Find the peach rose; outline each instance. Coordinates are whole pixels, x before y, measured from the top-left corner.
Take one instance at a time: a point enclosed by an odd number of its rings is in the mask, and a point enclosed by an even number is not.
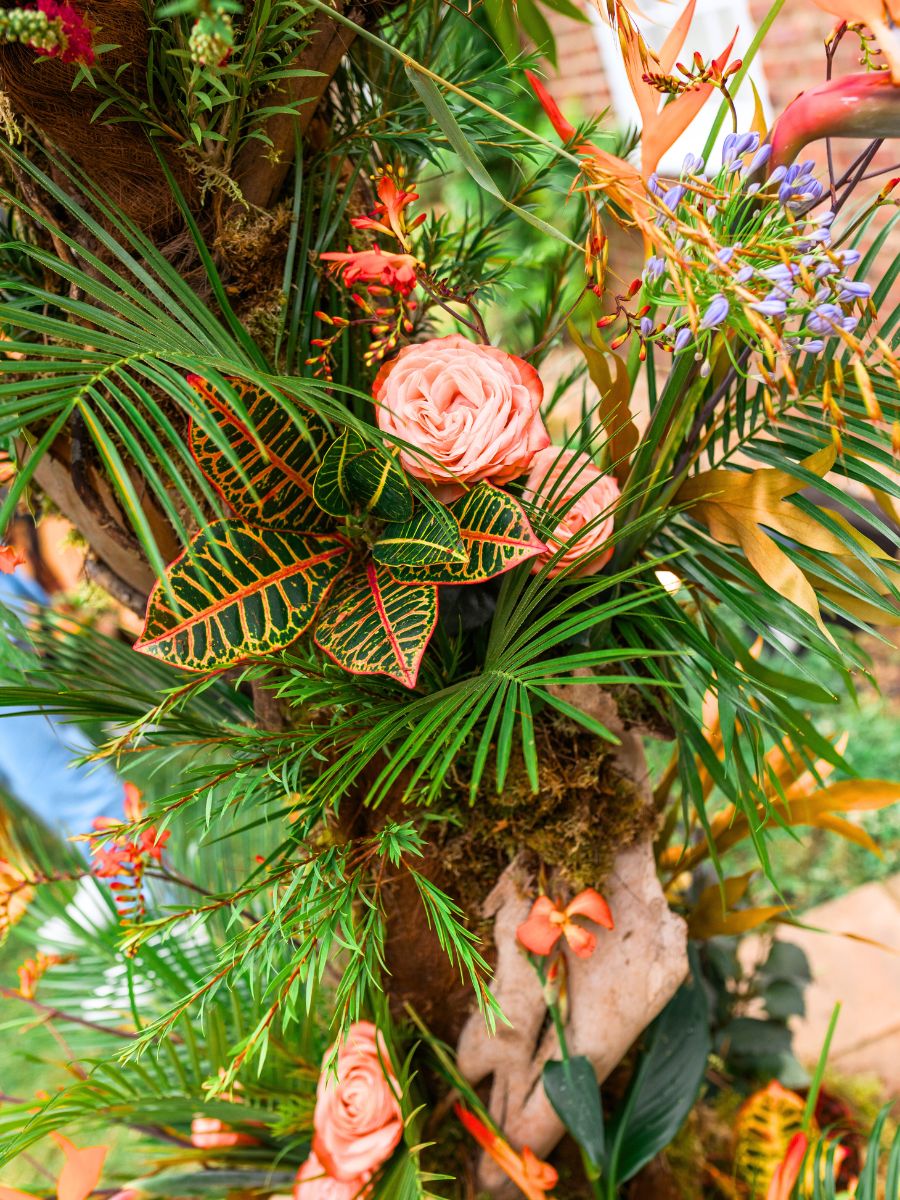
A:
[[[422,456],[401,449],[400,462],[410,474],[433,484],[441,499],[449,500],[463,494],[462,484],[488,480],[500,485],[529,471],[536,453],[549,445],[549,438],[539,411],[544,389],[537,372],[525,361],[494,347],[474,343],[459,334],[407,346],[382,366],[373,385],[379,428],[426,452]]]
[[[338,1045],[336,1069],[324,1069],[319,1079],[314,1118],[313,1152],[329,1174],[338,1180],[349,1182],[369,1174],[390,1156],[402,1136],[403,1122],[398,1098],[399,1090],[382,1037],[371,1022],[357,1022],[350,1027],[346,1039]]]
[[[613,516],[611,510],[621,494],[614,477],[601,473],[586,453],[549,446],[536,455],[522,496],[547,513],[560,514],[560,519],[552,535],[544,537],[548,550],[533,560],[532,573],[537,572],[557,551],[564,550],[548,573],[551,577],[566,569],[574,577],[597,573],[609,560],[614,550],[607,544],[613,533]]]
[[[327,1173],[315,1153],[311,1153],[298,1172],[294,1190],[294,1200],[362,1200],[371,1193],[368,1174],[346,1181],[336,1179]]]
[[[241,1146],[258,1145],[257,1139],[250,1135],[236,1131],[230,1126],[221,1120],[214,1118],[195,1117],[191,1125],[191,1145],[199,1149],[220,1149]]]

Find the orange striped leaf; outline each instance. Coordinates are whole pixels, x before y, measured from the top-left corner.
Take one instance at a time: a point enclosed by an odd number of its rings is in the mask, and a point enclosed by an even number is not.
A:
[[[341,539],[272,530],[258,530],[240,520],[219,520],[200,533],[184,553],[169,566],[166,577],[177,606],[158,582],[149,599],[144,628],[134,649],[188,670],[203,671],[235,663],[288,646],[308,627],[328,589],[345,564],[349,548]]]
[[[192,419],[189,430],[190,449],[197,463],[222,498],[235,512],[253,524],[309,532],[321,528],[323,516],[313,497],[313,480],[328,438],[326,429],[310,410],[298,406],[296,419],[264,390],[239,379],[228,379],[244,404],[253,429],[233,409],[226,396],[201,377],[191,374],[187,379],[196,393],[204,400],[241,467],[239,471],[211,436]]]
[[[339,665],[354,674],[384,674],[411,688],[415,686],[421,661],[437,621],[437,587],[400,584],[384,568],[371,561],[346,573],[336,584],[316,628],[315,639],[320,648]]]
[[[391,562],[387,564],[394,578],[403,583],[468,584],[483,582],[541,553],[546,548],[534,532],[522,507],[512,496],[486,483],[481,483],[448,506],[458,525],[464,551],[464,560],[415,565]],[[380,558],[378,542],[374,551],[376,558]]]

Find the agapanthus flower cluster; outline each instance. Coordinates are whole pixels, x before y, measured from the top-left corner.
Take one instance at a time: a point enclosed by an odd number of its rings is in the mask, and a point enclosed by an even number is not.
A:
[[[393,247],[387,249],[375,241],[366,249],[324,252],[319,256],[351,292],[351,299],[361,314],[353,321],[318,311],[318,318],[335,330],[331,335],[313,340],[320,353],[308,359],[307,364],[318,366],[317,374],[328,376],[331,351],[346,329],[354,325],[366,325],[373,336],[364,355],[368,366],[381,361],[396,350],[402,339],[413,331],[412,315],[418,306],[412,295],[416,288],[422,264],[412,252],[411,233],[427,219],[427,213],[421,213],[411,218],[406,210],[420,198],[414,189],[405,187],[403,168],[386,167],[374,179],[377,201],[369,213],[351,218],[352,227],[391,239]]]
[[[686,156],[678,180],[667,183],[652,175],[648,183],[656,231],[654,253],[646,260],[642,276],[644,306],[632,313],[620,302],[617,312],[600,320],[605,325],[624,315],[628,328],[612,342],[615,347],[632,334],[649,343],[675,355],[692,355],[701,365],[701,374],[709,374],[718,339],[736,334],[753,353],[743,366],[774,390],[784,380],[791,394],[798,392],[794,366],[797,354],[820,356],[837,338],[850,349],[860,367],[856,377],[863,383],[865,346],[860,325],[871,305],[869,284],[856,276],[861,252],[833,245],[834,210],[824,206],[825,188],[815,175],[812,160],[769,170],[770,146],[761,144],[757,133],[739,133],[725,138],[721,165],[713,175],[700,158]],[[887,367],[896,374],[897,364],[886,346],[878,343]],[[869,413],[878,418],[877,404]]]
[[[79,63],[89,66],[95,62],[92,28],[84,16],[71,5],[54,0],[38,0],[37,5],[0,11],[0,42],[18,42],[29,47],[39,55],[57,58],[66,63]]]
[[[136,838],[122,836],[100,837],[122,827],[122,823],[110,818],[96,818],[93,824],[95,834],[90,836],[92,863],[92,873],[98,878],[110,879],[110,888],[114,893],[121,918],[131,920],[140,919],[144,912],[143,883],[148,862],[161,862],[163,849],[170,836],[168,832],[158,833],[155,827],[141,828]],[[134,823],[143,818],[143,807],[141,793],[133,783],[125,783],[125,822]]]

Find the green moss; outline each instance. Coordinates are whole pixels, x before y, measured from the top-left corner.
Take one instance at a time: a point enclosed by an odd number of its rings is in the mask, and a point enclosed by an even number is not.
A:
[[[618,852],[652,828],[656,818],[636,784],[617,771],[613,751],[568,720],[553,716],[536,722],[536,740],[541,771],[539,792],[532,791],[523,760],[518,756],[511,766],[502,794],[483,788],[471,810],[466,804],[464,832],[458,833],[451,827],[442,847],[442,864],[464,892],[481,891],[475,900],[484,899],[478,881],[486,879],[494,881],[502,867],[523,851],[533,857],[535,866],[544,865],[573,890],[602,885]]]

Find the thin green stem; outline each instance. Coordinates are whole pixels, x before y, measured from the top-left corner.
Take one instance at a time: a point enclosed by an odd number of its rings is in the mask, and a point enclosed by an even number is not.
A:
[[[746,77],[758,51],[769,31],[787,0],[775,0],[769,11],[761,23],[748,49],[743,58],[741,67],[734,77],[733,86],[730,90],[732,96],[736,95]],[[728,102],[723,100],[714,120],[703,151],[703,158],[707,160],[711,153],[726,116],[730,111]]]

